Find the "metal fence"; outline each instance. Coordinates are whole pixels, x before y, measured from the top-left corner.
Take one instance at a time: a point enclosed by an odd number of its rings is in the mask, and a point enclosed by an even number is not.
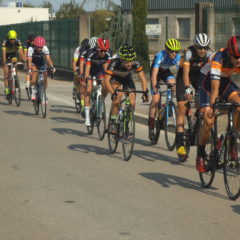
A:
[[[0,40],[3,41],[6,36],[8,31],[12,29],[18,33],[18,37],[22,42],[22,43],[26,41],[29,34],[35,33],[37,35],[41,35],[47,39],[47,45],[49,48],[51,56],[56,67],[65,70],[71,70],[71,61],[75,50],[79,43],[79,19],[64,19],[62,20],[58,20],[37,22],[33,22],[18,24],[8,25],[4,26],[0,26]]]

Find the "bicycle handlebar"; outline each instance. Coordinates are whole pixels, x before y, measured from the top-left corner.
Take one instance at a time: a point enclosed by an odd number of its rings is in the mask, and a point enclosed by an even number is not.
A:
[[[124,89],[120,89],[116,88],[115,91],[116,95],[118,92],[131,93],[141,93],[146,94],[149,92],[147,91],[138,90]]]

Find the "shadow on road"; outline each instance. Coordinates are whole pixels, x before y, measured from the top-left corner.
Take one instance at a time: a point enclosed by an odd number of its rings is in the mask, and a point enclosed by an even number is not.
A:
[[[66,128],[55,128],[51,129],[51,130],[56,132],[62,135],[68,135],[66,134],[71,135],[82,136],[80,137],[84,136],[84,137],[88,135],[87,133],[80,131],[72,129]]]
[[[67,113],[76,114],[76,111],[63,109],[50,109],[49,111],[56,113]]]
[[[12,115],[16,115],[31,116],[37,116],[35,115],[37,114],[28,112],[20,111],[3,111],[6,113]]]
[[[79,123],[77,124],[81,123],[80,124],[84,123],[84,120],[75,119],[75,118],[60,117],[53,117],[50,119],[52,119],[58,122],[65,123]]]
[[[188,189],[192,189],[198,191],[198,192],[202,192],[209,195],[217,197],[222,199],[229,200],[226,196],[211,191],[209,190],[213,188],[207,189],[205,189],[201,188],[200,183],[198,182],[193,181],[189,179],[176,176],[162,173],[140,173],[138,174],[148,179],[155,181],[160,184],[163,186],[161,187],[169,188],[172,186],[177,185]]]
[[[232,205],[231,208],[232,206],[232,210],[238,214],[240,214],[240,205]]]
[[[76,107],[65,105],[51,105],[51,107],[56,108],[65,108],[74,110],[75,108]]]

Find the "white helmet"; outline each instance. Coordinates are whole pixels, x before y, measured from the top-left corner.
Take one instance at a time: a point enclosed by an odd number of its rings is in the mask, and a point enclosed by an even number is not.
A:
[[[198,46],[205,47],[209,45],[211,41],[209,37],[208,38],[207,34],[203,33],[200,33],[196,35],[193,42],[194,42],[194,44]]]
[[[92,49],[96,47],[97,45],[97,39],[99,38],[95,37],[93,37],[89,39],[89,45],[91,49],[92,47]]]

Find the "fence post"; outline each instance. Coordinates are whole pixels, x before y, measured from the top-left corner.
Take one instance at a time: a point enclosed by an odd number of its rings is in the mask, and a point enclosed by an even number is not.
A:
[[[81,15],[79,18],[79,42],[80,42],[85,38],[90,38],[90,30],[89,32],[90,26],[90,17],[87,15]]]
[[[213,3],[205,2],[200,2],[195,4],[195,34],[200,33],[206,33],[211,38],[212,42],[211,46],[212,46],[213,49],[215,45],[215,22],[214,9],[214,5]]]

